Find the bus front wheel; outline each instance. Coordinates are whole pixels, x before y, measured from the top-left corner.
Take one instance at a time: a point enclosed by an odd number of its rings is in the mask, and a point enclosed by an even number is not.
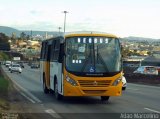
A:
[[[109,100],[109,96],[101,96],[101,101],[108,101]]]
[[[61,96],[58,92],[58,84],[56,80],[55,82],[54,91],[56,99],[59,100],[63,99],[62,98],[62,94]]]

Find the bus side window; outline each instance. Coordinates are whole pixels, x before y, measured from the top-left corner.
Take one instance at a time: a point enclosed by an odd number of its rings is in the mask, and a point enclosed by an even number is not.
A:
[[[56,42],[57,41],[53,40],[51,48],[51,61],[55,60],[54,59],[54,54],[55,44]]]
[[[54,50],[53,55],[53,59],[54,61],[58,61],[60,48],[60,40],[58,39],[56,39]]]

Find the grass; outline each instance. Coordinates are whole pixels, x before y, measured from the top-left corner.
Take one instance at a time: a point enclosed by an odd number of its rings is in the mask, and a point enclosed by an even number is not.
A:
[[[9,81],[7,80],[2,76],[0,76],[0,108],[1,108],[5,109],[7,104],[8,92]]]
[[[0,76],[0,93],[4,93],[8,91],[8,88],[9,84],[8,80],[4,79],[4,77]]]

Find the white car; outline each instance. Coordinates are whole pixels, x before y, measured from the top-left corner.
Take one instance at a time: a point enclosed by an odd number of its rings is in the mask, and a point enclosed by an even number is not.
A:
[[[125,77],[123,75],[122,78],[122,90],[125,90],[127,86],[127,82]]]
[[[13,64],[18,64],[14,62],[10,62],[12,63],[8,66],[8,70],[10,71]]]
[[[9,72],[10,71],[12,66],[12,65],[11,63],[8,67]]]
[[[5,64],[6,67],[9,67],[10,66],[12,62],[10,61],[6,61]]]
[[[10,69],[11,74],[12,72],[16,72],[21,73],[22,71],[22,69],[20,65],[18,64],[13,64]]]
[[[140,66],[138,69],[133,72],[134,73],[136,73],[148,75],[158,75],[158,69],[156,67],[152,66]]]

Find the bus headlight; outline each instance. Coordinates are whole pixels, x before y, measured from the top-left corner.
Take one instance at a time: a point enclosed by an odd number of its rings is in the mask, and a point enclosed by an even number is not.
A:
[[[116,86],[121,82],[122,78],[123,77],[121,77],[117,78],[113,83],[112,86]]]
[[[66,76],[66,81],[69,83],[73,86],[77,86],[77,85],[76,81],[72,79],[68,76]]]

